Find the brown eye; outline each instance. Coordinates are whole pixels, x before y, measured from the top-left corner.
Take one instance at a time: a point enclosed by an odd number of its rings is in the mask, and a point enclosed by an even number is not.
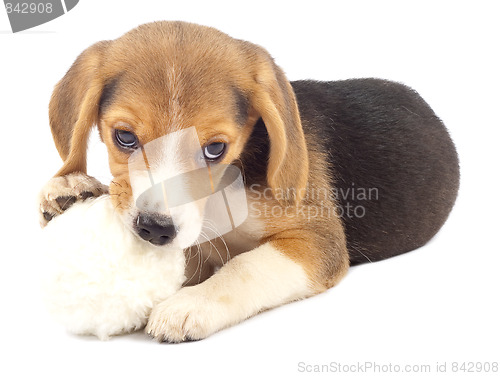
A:
[[[118,145],[123,148],[132,149],[136,149],[139,145],[138,139],[137,138],[135,134],[129,131],[121,130],[116,128],[115,133],[115,139]]]
[[[221,158],[224,153],[226,149],[226,144],[222,142],[215,142],[204,147],[203,150],[204,156],[206,160],[211,161],[215,161]]]

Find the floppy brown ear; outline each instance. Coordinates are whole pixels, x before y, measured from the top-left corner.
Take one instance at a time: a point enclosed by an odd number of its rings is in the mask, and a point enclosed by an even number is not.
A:
[[[270,151],[267,172],[267,183],[273,190],[277,199],[291,203],[297,203],[304,197],[308,179],[309,166],[307,148],[295,95],[291,85],[280,68],[268,56],[264,65],[257,74],[257,88],[254,92],[253,101],[253,107],[260,115],[266,127],[270,141]]]
[[[62,176],[74,172],[86,172],[86,155],[88,139],[92,126],[98,122],[99,102],[102,93],[103,81],[99,74],[99,68],[102,63],[102,55],[110,42],[105,41],[92,45],[80,55],[63,78],[55,87],[49,106],[49,117],[51,129],[55,144],[64,164],[55,176]]]

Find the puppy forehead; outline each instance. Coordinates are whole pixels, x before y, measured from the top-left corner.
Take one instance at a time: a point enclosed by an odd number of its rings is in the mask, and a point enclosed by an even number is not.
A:
[[[157,22],[140,26],[112,42],[106,54],[103,68],[107,83],[118,76],[123,75],[123,79],[137,91],[146,94],[153,91],[160,99],[177,98],[183,102],[196,102],[202,98],[205,103],[210,99],[228,100],[226,92],[238,89],[240,94],[246,83],[253,80],[252,67],[252,58],[248,56],[249,46],[215,29],[181,22]]]
[[[120,73],[108,81],[104,86],[99,106],[101,115],[111,123],[122,121],[127,123],[150,139],[156,138],[168,133],[194,126],[197,128],[203,143],[208,138],[214,136],[216,132],[231,133],[231,128],[241,128],[247,121],[249,110],[249,100],[244,90],[238,87],[235,83],[221,80],[215,78],[196,85],[186,80],[180,68],[164,67],[164,73],[157,73],[158,79],[154,80],[154,84],[148,84],[129,72]],[[140,72],[144,76],[149,77],[152,72]]]
[[[180,86],[184,86],[185,91],[194,92],[196,88],[210,86],[225,81],[230,81],[236,77],[242,75],[243,68],[240,63],[248,60],[241,56],[243,51],[238,41],[221,32],[211,28],[179,22],[158,22],[140,26],[114,41],[107,52],[104,64],[107,76],[114,76],[120,72],[126,72],[138,86],[145,86],[156,89],[170,88],[170,95],[182,94]]]

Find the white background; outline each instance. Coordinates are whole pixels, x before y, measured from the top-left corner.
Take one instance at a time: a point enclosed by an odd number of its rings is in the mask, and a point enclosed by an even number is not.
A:
[[[0,35],[1,207],[0,318],[3,349],[0,362],[0,374],[100,375],[166,374],[261,374],[288,375],[300,372],[299,363],[312,364],[375,362],[380,365],[430,364],[433,368],[446,362],[449,375],[453,362],[500,362],[499,254],[499,139],[500,36],[499,7],[492,1],[270,1],[116,1],[82,0],[70,13],[24,33],[11,34],[6,13],[0,8]],[[40,230],[36,219],[35,196],[42,185],[61,165],[49,131],[47,109],[51,91],[80,52],[98,40],[113,39],[141,23],[163,19],[188,21],[213,26],[235,37],[249,40],[268,49],[291,80],[307,78],[333,80],[360,77],[381,77],[396,80],[415,87],[447,125],[460,153],[462,177],[459,199],[451,217],[438,236],[422,249],[387,261],[353,268],[338,287],[316,297],[270,311],[202,341],[177,345],[158,345],[141,333],[116,338],[106,342],[69,335],[48,317],[40,300],[37,281]],[[107,173],[99,146],[92,146],[92,173],[104,179]]]

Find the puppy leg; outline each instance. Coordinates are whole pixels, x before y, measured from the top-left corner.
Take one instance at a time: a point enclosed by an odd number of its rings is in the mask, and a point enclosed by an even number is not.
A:
[[[39,203],[39,220],[42,227],[46,226],[49,221],[55,216],[61,214],[73,204],[77,201],[86,199],[90,197],[96,197],[108,192],[108,187],[102,184],[96,179],[80,172],[76,172],[63,176],[57,176],[53,178],[44,186],[39,195],[38,201]]]
[[[209,279],[198,285],[184,288],[154,308],[145,331],[160,341],[178,342],[190,339],[202,339],[217,331],[235,324],[264,310],[319,293],[330,286],[319,286],[318,281],[313,281],[302,265],[292,259],[282,250],[284,246],[290,246],[290,240],[281,239],[268,242],[251,251],[240,255],[231,260]],[[305,250],[311,247],[303,241],[293,239],[293,244]],[[336,275],[336,280],[340,279],[347,269],[347,258],[346,265],[339,268],[341,275]]]

